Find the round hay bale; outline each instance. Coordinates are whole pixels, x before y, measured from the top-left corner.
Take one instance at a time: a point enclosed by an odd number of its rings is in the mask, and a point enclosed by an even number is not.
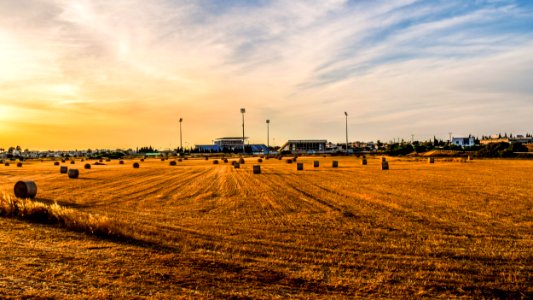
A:
[[[244,164],[245,162],[244,158],[240,158],[239,161],[240,164]]]
[[[5,162],[4,165],[6,166],[10,166],[10,163],[9,162]]]
[[[228,159],[226,158],[224,158],[223,161],[224,163],[228,163]]]
[[[63,159],[62,158],[61,163],[65,163],[65,161],[67,160]]]
[[[176,166],[177,164],[178,163],[174,160],[173,160],[169,162],[169,165],[172,166]]]
[[[69,164],[75,164],[75,161],[73,160],[69,162],[71,163]]]
[[[75,179],[79,177],[79,173],[78,169],[69,169],[68,172],[68,177],[72,179]]]
[[[233,164],[233,165],[235,169],[239,169],[240,167],[240,163],[236,162]]]
[[[319,161],[315,160],[313,163],[313,167],[316,168],[318,168],[320,165]]]
[[[219,164],[219,161],[215,159],[214,161],[213,159],[213,164]]]
[[[86,160],[83,158],[82,157],[81,162],[84,162]]]
[[[288,159],[287,158],[286,163],[291,164],[292,164],[293,160],[292,159]]]
[[[297,170],[299,171],[303,171],[304,168],[303,163],[297,163]]]
[[[55,161],[54,164],[54,166],[58,166],[61,164],[57,161]]]
[[[165,160],[165,158],[161,158],[161,161],[164,162]]]
[[[36,197],[37,191],[37,187],[34,181],[19,181],[15,184],[14,188],[14,192],[16,197],[19,198],[28,198],[32,199]]]
[[[237,162],[235,161],[233,161],[231,163],[233,167]]]
[[[389,165],[387,161],[382,161],[382,170],[389,170]]]
[[[263,161],[262,157],[261,159],[260,157],[258,160],[258,163],[262,163]]]
[[[124,164],[124,162],[125,161],[121,160],[120,159],[119,164],[123,165],[121,164]]]
[[[188,157],[185,157],[184,160],[188,160]]]
[[[261,174],[261,166],[259,165],[253,165],[253,174]]]
[[[60,166],[60,173],[62,174],[66,174],[68,171],[68,167],[66,166]]]
[[[99,159],[98,163],[99,162],[102,163],[103,161],[103,159]]]
[[[332,167],[334,168],[338,168],[338,161],[332,161]]]
[[[108,158],[107,157],[106,162],[111,162],[111,160],[112,159]]]
[[[382,156],[381,158],[382,162],[385,162],[386,161],[386,157]]]
[[[87,169],[91,169],[91,165],[88,163],[84,165],[84,168]]]
[[[182,162],[182,158],[180,158],[179,157],[178,162]]]
[[[22,167],[23,166],[22,162],[18,162],[17,165],[17,167]]]
[[[144,162],[144,159],[140,159],[141,162]]]
[[[362,160],[362,165],[367,165],[367,160],[368,159],[364,158]]]
[[[208,160],[210,158],[207,156],[205,156],[205,160]]]
[[[428,160],[429,165],[430,164],[434,164],[435,160],[434,157],[429,157]]]
[[[136,163],[133,163],[133,168],[139,168],[139,166],[140,166],[138,162],[134,162]]]
[[[281,155],[279,158],[278,156],[278,160],[282,160],[282,159]]]

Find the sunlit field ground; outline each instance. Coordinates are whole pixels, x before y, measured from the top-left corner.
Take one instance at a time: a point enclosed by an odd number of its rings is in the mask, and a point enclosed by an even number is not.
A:
[[[254,298],[411,298],[415,297],[518,298],[533,298],[533,160],[477,160],[466,162],[436,160],[434,165],[422,160],[390,158],[390,171],[382,171],[378,158],[370,158],[367,166],[362,166],[359,158],[299,157],[305,169],[297,172],[296,164],[274,159],[263,160],[261,175],[253,175],[252,166],[258,158],[250,158],[237,170],[228,163],[213,164],[212,160],[190,159],[169,167],[169,161],[149,159],[134,170],[131,159],[121,165],[115,160],[85,171],[82,161],[64,165],[80,169],[80,179],[70,179],[49,161],[25,162],[22,168],[0,165],[0,190],[12,197],[14,184],[19,180],[34,180],[38,187],[37,201],[49,204],[53,203],[95,216],[108,216],[113,224],[131,235],[131,240],[114,239],[73,231],[58,225],[48,225],[30,222],[23,218],[0,218],[0,296],[67,297],[124,297],[139,296],[167,298],[179,297]],[[339,160],[339,168],[331,168],[332,160]],[[320,160],[320,168],[313,168],[313,160]]]

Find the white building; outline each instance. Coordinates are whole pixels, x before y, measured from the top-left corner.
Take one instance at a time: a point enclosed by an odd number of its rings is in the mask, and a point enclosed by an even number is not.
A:
[[[471,147],[475,145],[475,141],[474,137],[453,137],[452,140],[452,144],[453,144],[460,147]]]

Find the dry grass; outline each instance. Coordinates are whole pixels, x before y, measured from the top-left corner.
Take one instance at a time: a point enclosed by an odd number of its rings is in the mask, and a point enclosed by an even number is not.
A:
[[[293,166],[278,160],[264,160],[261,175],[252,175],[252,162],[235,169],[229,164],[214,165],[206,160],[185,160],[173,168],[158,160],[147,159],[139,170],[114,162],[88,170],[80,170],[80,180],[65,179],[50,162],[28,162],[24,168],[3,167],[0,171],[0,189],[10,190],[17,180],[35,179],[39,190],[36,201],[50,204],[27,203],[21,206],[42,205],[48,210],[46,218],[56,210],[79,223],[91,224],[90,215],[104,228],[121,228],[126,236],[134,238],[132,243],[115,242],[40,224],[20,222],[19,218],[0,219],[0,265],[10,267],[0,269],[0,296],[79,297],[137,297],[171,298],[178,296],[228,298],[414,298],[418,297],[469,298],[527,298],[533,295],[531,280],[533,273],[533,202],[531,195],[533,160],[478,160],[466,163],[438,160],[430,166],[426,160],[388,159],[392,169],[382,172],[380,159],[368,158],[368,166],[362,166],[359,158],[337,158],[340,168],[331,168],[332,158],[299,157],[298,161],[308,165],[319,159],[322,168],[308,168],[298,172]],[[84,233],[92,230],[60,225]]]

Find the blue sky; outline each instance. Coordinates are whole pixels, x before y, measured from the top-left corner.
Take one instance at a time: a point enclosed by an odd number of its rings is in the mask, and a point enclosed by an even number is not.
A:
[[[188,144],[207,143],[219,136],[240,135],[240,107],[246,107],[247,134],[252,142],[266,142],[266,119],[271,119],[271,144],[282,144],[285,139],[306,138],[325,138],[334,142],[344,141],[344,110],[349,113],[349,140],[383,140],[438,137],[447,138],[449,131],[455,135],[533,132],[533,1],[420,1],[408,0],[386,1],[151,1],[129,0],[106,1],[26,0],[0,3],[0,107],[0,143],[59,148],[69,135],[68,147],[124,147],[148,144],[163,147],[177,146],[177,118],[184,117],[184,139]],[[94,135],[94,131],[107,133]]]

